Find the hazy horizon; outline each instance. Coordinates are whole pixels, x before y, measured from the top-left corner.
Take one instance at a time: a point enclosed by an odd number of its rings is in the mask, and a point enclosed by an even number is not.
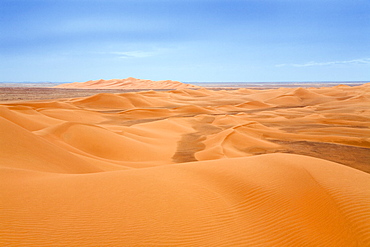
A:
[[[244,82],[240,81],[238,82],[234,81],[229,81],[199,82],[195,81],[191,82],[187,82],[183,81],[182,83],[198,85],[199,86],[208,86],[213,85],[220,86],[224,85],[225,86],[235,87],[240,86],[245,86],[252,85],[250,86],[258,85],[262,85],[260,86],[267,85],[293,85],[291,86],[298,85],[318,85],[327,86],[331,85],[333,86],[341,84],[354,86],[369,83],[370,81],[278,81],[272,82],[274,81],[268,82]],[[42,84],[43,86],[48,85],[57,85],[67,83],[72,83],[76,81],[63,81],[65,82],[59,81],[21,81],[17,82],[5,81],[0,81],[0,84],[6,85],[10,84],[11,86],[15,85],[19,87],[23,86],[31,85],[35,85]]]

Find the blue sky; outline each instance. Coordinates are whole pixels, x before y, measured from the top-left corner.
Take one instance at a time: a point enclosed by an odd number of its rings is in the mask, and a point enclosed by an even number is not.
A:
[[[364,0],[104,0],[0,0],[0,81],[85,81],[89,80],[133,77],[156,80],[168,79],[189,82],[214,82],[309,81],[363,81],[370,80],[370,0]]]

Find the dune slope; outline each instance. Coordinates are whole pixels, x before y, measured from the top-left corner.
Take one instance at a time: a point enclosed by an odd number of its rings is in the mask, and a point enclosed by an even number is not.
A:
[[[1,209],[2,230],[0,243],[5,244],[10,243],[28,246],[48,246],[52,245],[77,246],[155,246],[162,245],[185,246],[243,246],[250,244],[261,246],[330,246],[367,246],[369,242],[370,213],[369,190],[370,182],[368,174],[327,161],[303,156],[284,154],[269,154],[255,157],[199,162],[161,167],[81,175],[67,175],[41,174],[20,170],[3,169],[1,185],[3,199]]]

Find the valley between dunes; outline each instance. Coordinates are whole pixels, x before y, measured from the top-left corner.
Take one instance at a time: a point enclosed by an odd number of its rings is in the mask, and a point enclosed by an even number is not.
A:
[[[145,91],[116,94],[102,93],[87,97],[44,100],[1,102],[0,110],[0,246],[347,246],[370,246],[370,84],[352,87],[342,85],[329,88],[285,88],[264,90],[240,89],[233,90],[183,89],[167,91]]]

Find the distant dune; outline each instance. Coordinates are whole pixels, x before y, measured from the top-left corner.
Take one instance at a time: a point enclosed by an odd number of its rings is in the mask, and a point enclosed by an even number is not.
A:
[[[164,91],[145,91],[114,94],[104,93],[78,98],[10,102],[0,104],[0,246],[347,246],[370,246],[370,83],[355,87],[343,86],[315,88],[284,88],[265,90],[239,89],[232,90],[184,89]],[[98,81],[82,83],[93,87],[136,83],[151,84],[141,80]],[[172,82],[167,85],[183,85]]]
[[[158,81],[154,81],[142,79],[138,79],[131,77],[124,79],[99,80],[95,80],[84,82],[80,82],[68,83],[55,86],[57,88],[69,88],[92,89],[173,89],[194,88],[199,88],[199,86],[189,84],[185,84],[177,81],[166,80]]]

